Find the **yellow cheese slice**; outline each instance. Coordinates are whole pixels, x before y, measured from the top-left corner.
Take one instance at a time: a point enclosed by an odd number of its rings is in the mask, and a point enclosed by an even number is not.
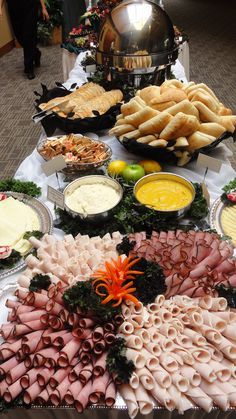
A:
[[[221,220],[220,218],[222,228],[225,234],[231,237],[232,239],[233,244],[236,245],[236,205],[232,206],[226,206],[222,211],[221,216]]]
[[[9,246],[15,248],[22,238],[26,231],[40,230],[40,222],[36,212],[29,206],[18,200],[11,197],[9,198],[0,202],[0,246]],[[27,244],[23,243],[18,245],[23,247],[24,250],[26,245]]]

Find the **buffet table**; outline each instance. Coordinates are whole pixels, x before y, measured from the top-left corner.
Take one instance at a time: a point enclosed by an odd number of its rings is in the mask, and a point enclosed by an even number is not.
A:
[[[21,164],[14,177],[21,180],[33,181],[42,188],[42,195],[40,198],[49,208],[55,216],[54,211],[53,204],[47,201],[47,186],[49,185],[57,189],[65,186],[64,178],[61,173],[57,179],[55,174],[48,177],[44,174],[41,166],[44,161],[35,149]],[[205,179],[210,195],[211,203],[221,195],[223,186],[235,177],[236,173],[231,166],[228,159],[233,154],[225,145],[221,144],[210,155],[222,161],[221,171],[217,173],[209,170]],[[23,410],[19,408],[15,410],[11,410],[4,414],[5,417],[14,419],[16,417],[34,419],[41,418],[43,412],[45,419],[65,417],[65,409],[67,418],[72,419],[78,417],[78,413],[73,409],[63,406],[60,408],[34,408],[30,410]],[[214,409],[208,414],[198,409],[189,410],[182,416],[174,411],[173,413],[161,408],[162,409],[156,409],[150,414],[145,416],[149,418],[158,417],[162,419],[176,419],[181,417],[184,419],[233,419],[235,416],[235,411],[231,410],[224,412]],[[92,133],[87,133],[87,135],[105,142],[112,148],[113,153],[112,158],[124,160],[129,163],[139,161],[141,157],[128,153],[116,139],[115,137],[109,136],[107,132],[100,132],[98,136]],[[88,409],[83,413],[84,417],[91,419],[104,418],[121,419],[128,416],[127,411],[121,399],[120,398],[114,407],[110,409],[101,407]],[[196,160],[184,168],[164,165],[163,169],[183,176],[192,181],[201,183],[204,177],[205,169],[197,167]],[[75,82],[80,85],[88,79],[82,69],[80,63],[84,53],[77,57],[74,68],[70,72],[69,78],[64,86],[68,88]],[[18,273],[3,279],[1,283],[1,289],[17,282]],[[175,67],[175,73],[176,77],[186,81],[186,78],[182,66],[178,61]],[[63,232],[55,228],[54,233],[58,238],[63,237]],[[6,318],[6,309],[1,312],[0,319],[2,323]],[[39,141],[45,137],[45,133],[43,133]],[[137,418],[143,417],[138,414]]]

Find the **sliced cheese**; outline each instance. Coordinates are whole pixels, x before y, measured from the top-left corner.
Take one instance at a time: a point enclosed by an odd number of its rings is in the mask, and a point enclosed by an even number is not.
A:
[[[221,215],[221,220],[220,218],[222,228],[225,234],[231,237],[232,239],[233,244],[236,245],[236,205],[232,205],[234,206],[228,206],[223,209]]]
[[[22,247],[22,252],[19,250],[21,254],[25,254],[26,250],[26,245],[25,240],[22,244],[21,241],[26,231],[40,230],[40,222],[36,212],[29,206],[18,200],[11,197],[9,198],[0,202],[0,246],[8,246],[12,247],[16,250]]]

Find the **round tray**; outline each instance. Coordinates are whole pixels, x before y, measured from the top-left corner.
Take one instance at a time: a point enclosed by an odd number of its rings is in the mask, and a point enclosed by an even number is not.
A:
[[[92,139],[94,138],[86,137],[91,139],[91,141],[101,144],[103,144],[107,153],[107,157],[104,159],[94,163],[90,163],[70,162],[66,162],[67,166],[63,169],[61,170],[65,175],[70,176],[74,176],[81,173],[93,171],[104,165],[111,157],[112,155],[112,149],[105,143],[96,139]],[[56,135],[58,136],[48,137],[44,139],[37,144],[37,151],[44,160],[47,161],[51,160],[50,158],[46,158],[41,154],[41,150],[44,143],[51,140],[60,139],[63,137],[66,137],[66,135]],[[78,137],[83,137],[79,134],[76,134],[73,136]]]
[[[82,118],[73,119],[60,117],[57,113],[53,113],[44,118],[41,122],[47,136],[52,136],[56,129],[60,129],[62,131],[66,133],[75,133],[96,132],[102,130],[111,128],[116,123],[116,117],[119,113],[121,105],[122,104],[118,103],[111,107],[108,111],[101,115],[97,114],[97,115],[93,117]],[[58,87],[48,90],[46,86],[42,85],[43,92],[41,95],[37,93],[39,97],[35,102],[35,106],[38,112],[42,111],[39,106],[42,103],[46,103],[50,100],[57,97],[63,97],[71,93],[71,91],[67,90],[59,83],[57,83]],[[71,87],[72,88],[76,87],[73,84]]]
[[[168,164],[172,164],[177,165],[178,158],[174,155],[173,151],[166,150],[166,148],[157,148],[150,146],[147,144],[138,143],[135,139],[128,139],[124,137],[122,143],[117,137],[117,139],[124,147],[128,151],[134,154],[145,157],[149,158]],[[219,144],[223,141],[229,138],[234,136],[234,134],[226,132],[217,139],[209,145],[200,149],[196,150],[192,156],[190,161],[196,159],[199,153],[207,154]],[[176,140],[171,140],[167,142],[169,147],[173,146]]]
[[[226,206],[222,201],[220,197],[219,198],[215,200],[215,201],[211,207],[209,217],[210,226],[211,228],[216,230],[218,234],[223,235],[223,236],[226,235],[221,223],[221,216],[222,212]],[[234,243],[232,241],[232,245],[235,247],[236,247]]]
[[[45,234],[46,233],[52,234],[53,225],[53,221],[52,216],[48,208],[41,202],[37,199],[33,197],[29,196],[25,194],[13,192],[3,192],[8,196],[10,196],[22,202],[32,208],[36,213],[38,217],[40,224],[40,231]],[[13,267],[5,270],[0,270],[0,280],[18,272],[26,266],[23,256]]]

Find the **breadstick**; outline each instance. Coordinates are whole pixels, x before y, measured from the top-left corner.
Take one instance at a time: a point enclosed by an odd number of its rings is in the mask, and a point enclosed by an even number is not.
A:
[[[174,106],[177,103],[174,101],[170,101],[168,102],[160,103],[154,104],[154,105],[150,103],[150,106],[154,109],[159,111],[163,111],[169,108]]]
[[[158,86],[149,86],[145,88],[141,90],[140,90],[139,94],[140,98],[144,100],[147,104],[149,104],[151,100],[160,96],[160,87]]]
[[[155,140],[149,143],[149,145],[154,147],[157,148],[165,148],[167,146],[168,142],[166,140],[160,139],[156,139],[158,140]]]
[[[200,120],[203,122],[215,122],[220,124],[220,117],[213,112],[205,105],[201,102],[199,101],[195,101],[191,103],[197,108],[199,112]]]
[[[174,116],[175,115],[180,112],[182,112],[188,115],[193,115],[199,118],[199,113],[195,106],[187,99],[169,108],[168,109],[168,113],[169,113]]]
[[[198,129],[200,132],[214,136],[216,138],[220,137],[226,130],[223,126],[217,123],[212,122],[210,123],[202,123]]]
[[[179,137],[178,139],[177,137],[175,144],[174,143],[174,148],[180,148],[185,147],[189,145],[188,141],[186,137]]]
[[[193,151],[199,149],[208,145],[212,143],[216,138],[212,136],[208,135],[198,131],[195,132],[195,133],[188,137],[188,141],[189,145],[187,149],[189,151]]]
[[[165,112],[163,112],[152,118],[150,120],[143,123],[139,126],[139,129],[142,134],[151,134],[160,133],[163,129],[173,117],[168,113],[164,111]]]
[[[146,107],[139,111],[133,114],[128,116],[125,118],[126,122],[127,123],[137,127],[144,122],[150,119],[159,114],[159,112],[155,110],[148,106],[146,106]]]
[[[169,87],[167,88],[172,87],[173,87],[173,86],[177,88],[181,89],[183,88],[183,84],[180,80],[174,79],[170,79],[172,80],[166,80],[166,81],[162,83],[161,87],[161,91],[164,88]]]
[[[126,124],[122,125],[121,125],[113,127],[109,132],[110,135],[114,135],[119,137],[119,136],[127,133],[131,131],[134,131],[135,129],[132,125]]]
[[[182,167],[183,166],[188,163],[191,159],[191,154],[188,153],[188,151],[184,151],[182,155],[178,160],[177,165]]]
[[[232,110],[228,108],[227,108],[222,104],[220,104],[220,106],[218,110],[218,115],[224,116],[225,115],[232,115]]]
[[[153,135],[146,135],[148,136],[141,137],[137,139],[137,141],[138,143],[147,144],[151,142],[156,140],[156,137]]]
[[[199,125],[200,125],[198,120],[195,116],[189,115],[187,115],[181,112],[177,113],[173,118],[167,125],[160,134],[160,137],[166,140],[175,139],[182,136],[186,136],[190,135],[197,130]]]
[[[235,129],[236,121],[236,116],[230,115],[226,115],[228,116],[220,116],[220,124],[224,126],[228,132],[233,133]]]
[[[219,105],[215,99],[205,91],[202,89],[200,89],[193,92],[188,95],[189,100],[194,101],[199,101],[206,105],[212,112],[217,113],[218,109],[219,109]]]
[[[174,101],[177,102],[177,103],[182,101],[183,100],[187,99],[187,96],[185,92],[180,89],[176,89],[176,88],[171,87],[167,89],[162,93],[162,94],[157,97],[156,97],[150,101],[150,104],[154,105],[156,104],[160,104],[164,102]]]
[[[142,106],[134,99],[129,102],[122,105],[121,107],[121,111],[124,116],[126,116],[136,112],[142,109]]]
[[[138,130],[133,130],[135,131],[131,131],[124,134],[120,136],[119,135],[119,139],[122,143],[124,138],[124,137],[128,139],[138,139],[141,135],[140,131]]]

